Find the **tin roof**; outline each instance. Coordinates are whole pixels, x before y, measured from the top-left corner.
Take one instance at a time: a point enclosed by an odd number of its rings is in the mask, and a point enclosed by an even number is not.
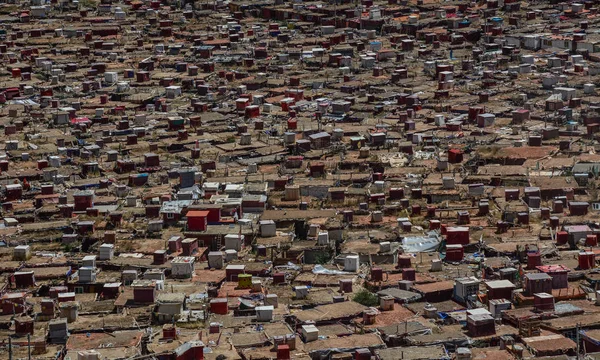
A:
[[[490,281],[486,281],[485,284],[489,289],[499,289],[510,288],[514,288],[516,287],[513,283],[508,280],[494,280]]]

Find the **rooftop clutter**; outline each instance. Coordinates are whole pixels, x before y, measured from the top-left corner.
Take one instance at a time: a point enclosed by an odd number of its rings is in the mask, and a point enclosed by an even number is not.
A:
[[[7,0],[0,4],[0,129],[5,132],[0,151],[0,287],[2,358],[135,359],[459,359],[599,356],[600,344],[596,259],[598,249],[600,99],[595,91],[599,69],[596,2],[449,1],[280,1],[244,2]]]

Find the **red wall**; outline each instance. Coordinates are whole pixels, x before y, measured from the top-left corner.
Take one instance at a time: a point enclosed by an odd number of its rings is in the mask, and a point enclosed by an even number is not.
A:
[[[187,222],[189,231],[205,231],[207,227],[207,217],[192,217],[188,216],[188,220]]]
[[[203,354],[203,347],[193,347],[181,355],[176,358],[176,360],[202,360],[204,359]]]
[[[509,301],[512,297],[512,293],[513,289],[511,288],[500,288],[498,289],[489,289],[488,292],[488,300],[505,299],[509,299]]]
[[[584,338],[583,340],[585,344],[585,348],[587,352],[599,352],[600,350],[600,345],[597,345],[593,343],[587,339]]]
[[[78,196],[74,197],[74,210],[77,211],[84,211],[88,208],[93,207],[93,203],[92,198],[91,196]]]
[[[447,233],[447,244],[453,244],[451,245],[458,244],[465,245],[469,243],[469,232],[467,231],[450,231],[450,228]]]
[[[137,288],[139,289],[134,289],[133,293],[134,295],[134,301],[140,303],[153,303],[155,300],[155,289],[151,289]]]

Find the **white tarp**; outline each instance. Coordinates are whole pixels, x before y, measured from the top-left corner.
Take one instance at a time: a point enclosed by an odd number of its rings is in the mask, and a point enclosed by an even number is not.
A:
[[[30,99],[20,99],[16,100],[10,100],[9,99],[8,104],[27,105],[33,105],[31,106],[39,105],[39,104]]]
[[[313,268],[312,272],[315,274],[335,275],[341,275],[350,274],[347,272],[337,270],[333,270],[327,269],[321,265],[315,265]]]
[[[406,237],[402,239],[402,247],[405,253],[428,252],[432,252],[437,250],[440,244],[441,240],[439,233],[435,231],[431,231],[426,236],[422,236]]]

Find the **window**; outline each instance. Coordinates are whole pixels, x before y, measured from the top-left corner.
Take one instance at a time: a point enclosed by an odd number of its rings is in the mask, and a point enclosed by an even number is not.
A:
[[[174,219],[174,214],[172,213],[167,213],[166,215],[167,219]]]
[[[83,287],[75,287],[74,290],[75,293],[77,294],[81,294],[85,291],[83,291]]]
[[[575,341],[577,337],[576,332],[578,330],[570,330],[565,332],[564,331],[563,336],[565,336],[565,337]]]
[[[600,210],[600,203],[592,203],[592,206],[593,210]]]

